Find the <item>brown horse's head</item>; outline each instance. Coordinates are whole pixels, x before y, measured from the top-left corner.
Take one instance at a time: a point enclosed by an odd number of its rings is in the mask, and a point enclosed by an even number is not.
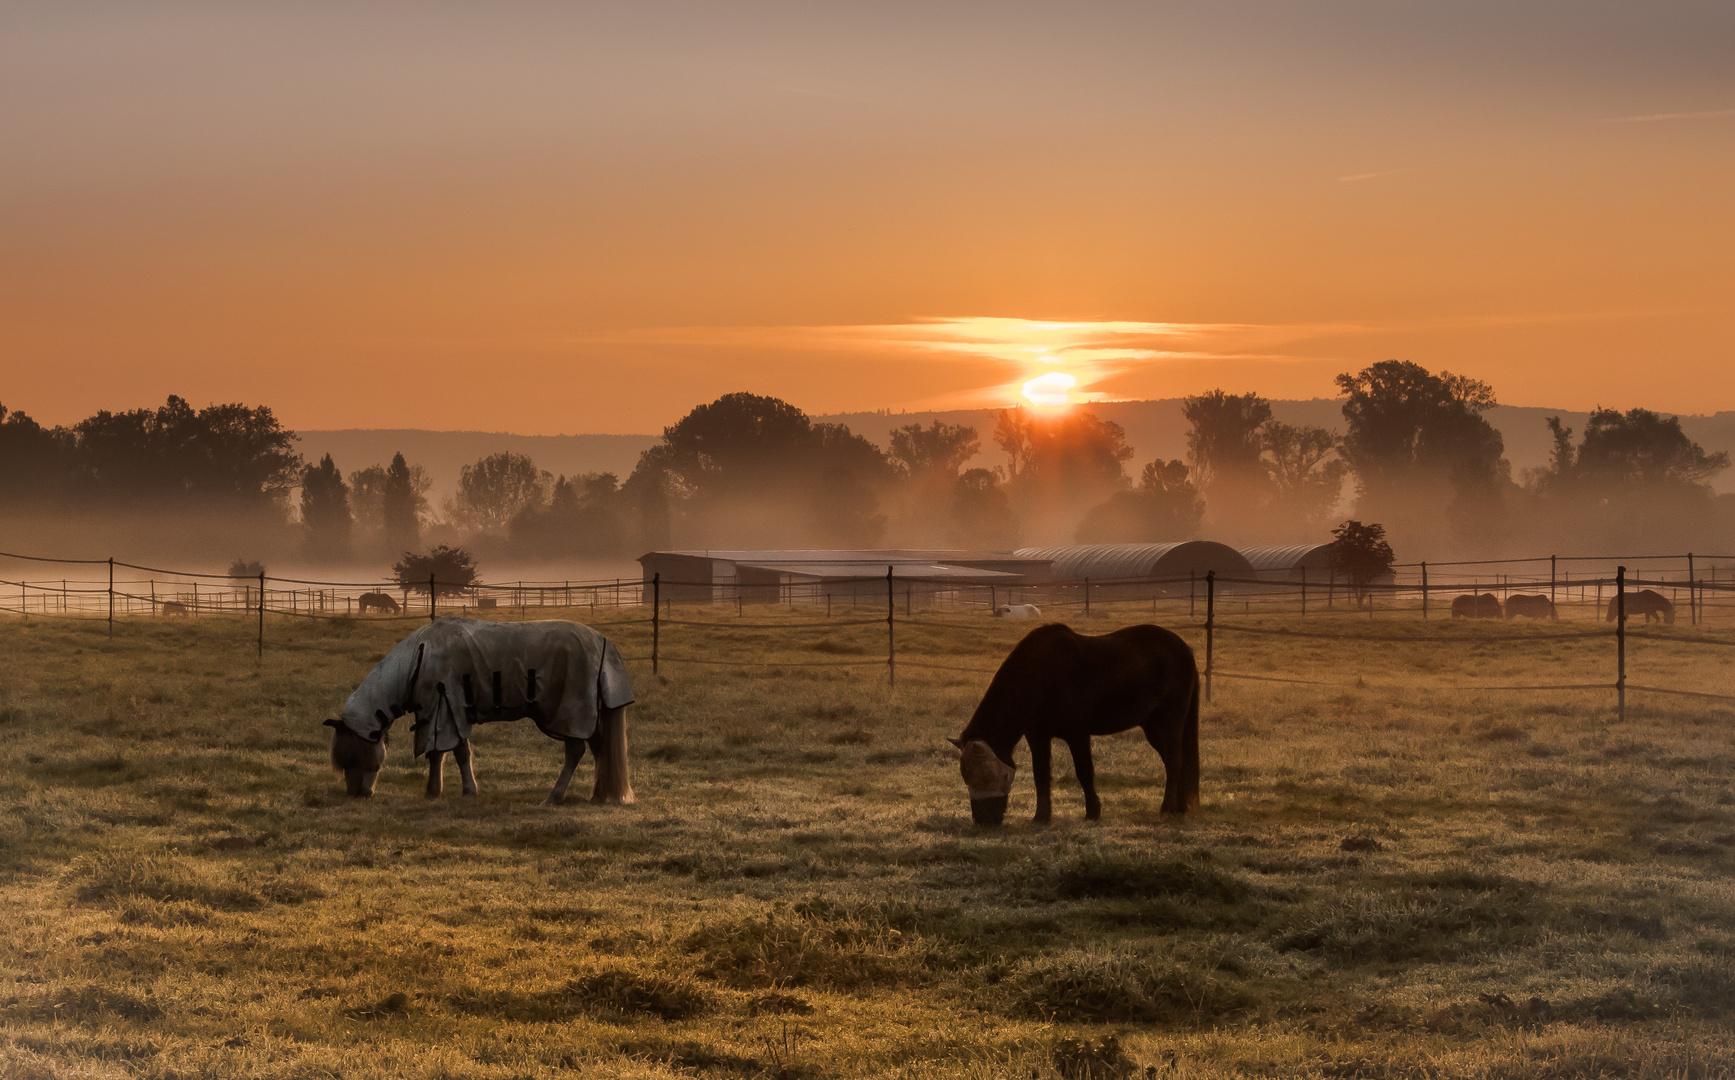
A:
[[[998,827],[1003,821],[1015,772],[1013,765],[1000,759],[984,741],[950,739],[959,754],[962,775],[969,791],[973,820],[980,826]]]
[[[333,729],[331,759],[334,770],[345,778],[347,794],[353,797],[371,797],[385,756],[384,739],[376,741],[367,739],[356,734],[339,720],[327,719],[324,724]]]

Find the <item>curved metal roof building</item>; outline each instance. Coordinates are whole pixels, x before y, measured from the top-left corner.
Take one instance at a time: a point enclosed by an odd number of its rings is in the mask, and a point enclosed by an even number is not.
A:
[[[1328,543],[1244,548],[1238,549],[1260,577],[1280,579],[1298,577],[1304,568],[1310,578],[1325,581],[1331,571],[1331,545]]]
[[[1201,576],[1210,571],[1226,577],[1249,579],[1255,576],[1253,566],[1236,549],[1211,541],[1196,540],[1183,542],[1148,544],[1099,544],[1022,548],[1014,553],[1020,557],[1052,560],[1051,580],[1057,582],[1133,580],[1155,578],[1182,578],[1193,572]]]

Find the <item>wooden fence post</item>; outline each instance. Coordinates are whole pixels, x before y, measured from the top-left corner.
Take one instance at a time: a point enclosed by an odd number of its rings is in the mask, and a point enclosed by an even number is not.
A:
[[[895,597],[893,575],[893,567],[889,564],[886,572],[887,604],[888,650],[888,685],[895,689]]]
[[[1557,556],[1551,554],[1550,559],[1550,601],[1552,605],[1556,600],[1556,568]]]
[[[108,557],[108,634],[112,639],[114,628],[114,608],[115,604],[114,581],[114,557]]]
[[[1207,703],[1212,699],[1212,679],[1214,668],[1214,590],[1215,570],[1209,570],[1206,575],[1207,592],[1206,641],[1205,693]]]
[[[1616,630],[1617,648],[1617,698],[1618,718],[1620,722],[1626,721],[1626,639],[1625,566],[1618,566],[1616,580],[1617,626]]]
[[[257,655],[262,660],[264,619],[266,600],[266,578],[263,569],[259,574],[259,595],[257,633]]]
[[[660,673],[660,571],[653,574],[652,589],[652,623],[653,629],[652,658],[653,674]]]
[[[437,616],[437,585],[435,575],[431,573],[429,581],[430,609],[429,617],[431,622],[435,620]]]
[[[1700,626],[1699,606],[1697,602],[1697,593],[1695,587],[1694,555],[1690,551],[1687,555],[1688,571],[1689,598],[1691,625]]]

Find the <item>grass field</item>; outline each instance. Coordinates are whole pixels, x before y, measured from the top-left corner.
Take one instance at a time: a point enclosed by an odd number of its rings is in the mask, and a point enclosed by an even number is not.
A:
[[[945,738],[960,731],[988,675],[902,667],[893,693],[882,669],[793,666],[883,656],[884,627],[816,627],[811,615],[749,611],[777,628],[730,628],[731,617],[675,612],[717,626],[664,626],[663,653],[724,663],[632,664],[640,700],[630,714],[636,806],[540,808],[561,753],[528,723],[479,729],[479,798],[422,799],[423,772],[398,740],[373,800],[347,801],[327,764],[324,719],[410,623],[271,622],[262,663],[238,619],[122,621],[112,642],[100,624],[0,621],[0,730],[9,764],[0,807],[0,1077],[638,1077],[1722,1077],[1735,1073],[1735,716],[1717,703],[1636,694],[1628,723],[1612,724],[1610,693],[1482,693],[1443,688],[1464,683],[1611,681],[1611,640],[1486,641],[1553,631],[1349,616],[1308,619],[1306,629],[1399,636],[1396,642],[1221,634],[1218,661],[1228,671],[1321,679],[1333,687],[1221,681],[1203,719],[1204,809],[1186,822],[1159,820],[1162,766],[1138,734],[1097,741],[1104,821],[1088,826],[1061,746],[1055,823],[1032,827],[1028,770],[1021,769],[1007,829],[977,832]],[[900,657],[992,669],[1025,627],[948,612],[945,627],[898,626]],[[1735,692],[1735,650],[1645,641],[1633,643],[1634,682]],[[648,626],[607,629],[630,657],[648,651]],[[1147,614],[1074,622],[1101,631]]]

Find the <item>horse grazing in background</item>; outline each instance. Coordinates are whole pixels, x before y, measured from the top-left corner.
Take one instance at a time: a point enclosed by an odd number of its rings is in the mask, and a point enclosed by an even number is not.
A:
[[[1067,743],[1085,799],[1087,820],[1098,820],[1102,808],[1095,788],[1090,739],[1140,727],[1165,764],[1166,784],[1162,812],[1185,813],[1198,807],[1200,773],[1198,743],[1200,679],[1193,651],[1178,635],[1155,625],[1137,625],[1097,636],[1081,635],[1065,625],[1048,624],[1027,633],[1002,663],[961,737],[949,740],[959,751],[961,772],[969,790],[973,819],[978,825],[999,826],[1003,820],[1015,771],[1013,752],[1021,738],[1029,744],[1037,797],[1035,822],[1051,820],[1051,742],[1057,738]]]
[[[358,609],[360,614],[366,614],[372,611],[394,615],[400,613],[400,606],[396,600],[388,594],[381,592],[363,593],[358,600]]]
[[[162,601],[160,611],[163,616],[186,616],[191,615],[188,606],[182,601]]]
[[[1626,615],[1631,618],[1642,614],[1647,625],[1655,619],[1671,626],[1675,621],[1675,605],[1665,597],[1652,590],[1647,589],[1625,594]],[[1609,600],[1605,621],[1614,622],[1618,618],[1620,597]]]
[[[1037,606],[1029,604],[1019,604],[1015,605],[1000,605],[995,607],[992,612],[995,617],[1008,618],[1018,620],[1036,619],[1041,617],[1042,613]]]
[[[351,796],[370,797],[384,760],[385,736],[399,715],[416,714],[414,756],[425,756],[430,764],[426,793],[430,799],[441,794],[443,756],[450,751],[458,763],[464,795],[477,794],[470,743],[472,725],[530,717],[544,734],[564,742],[565,764],[545,805],[559,805],[588,744],[598,761],[592,803],[628,804],[634,801],[628,768],[625,708],[635,699],[624,665],[614,645],[591,628],[560,620],[504,623],[447,617],[417,629],[389,652],[349,697],[338,718],[323,721],[333,729],[331,759]]]
[[[1559,617],[1555,604],[1545,595],[1512,594],[1505,601],[1505,615],[1507,619],[1525,617],[1558,621]]]
[[[1503,613],[1501,603],[1498,597],[1490,593],[1464,594],[1454,598],[1451,609],[1453,618],[1501,618]]]

